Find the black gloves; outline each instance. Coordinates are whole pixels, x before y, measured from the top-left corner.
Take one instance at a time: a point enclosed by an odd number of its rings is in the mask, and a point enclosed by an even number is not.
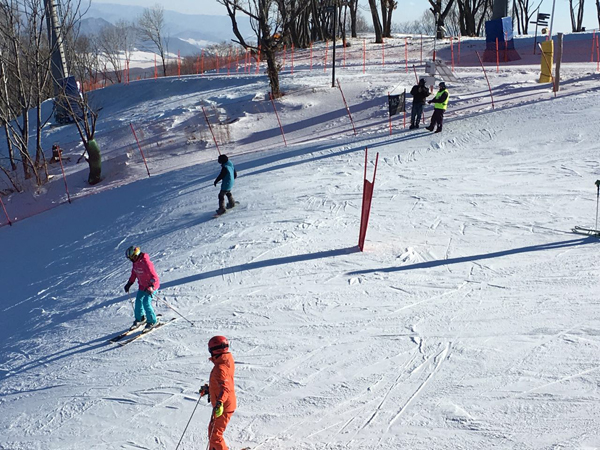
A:
[[[208,384],[206,384],[202,386],[199,391],[201,397],[203,397],[204,395],[208,395],[207,400],[210,404],[210,397],[209,388]]]
[[[124,288],[125,292],[128,293],[129,293],[129,291],[133,283],[127,282]]]

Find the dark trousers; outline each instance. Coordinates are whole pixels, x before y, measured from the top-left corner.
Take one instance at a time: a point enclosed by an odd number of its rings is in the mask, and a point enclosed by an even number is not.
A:
[[[225,210],[225,197],[227,197],[229,206],[233,206],[235,203],[234,199],[231,193],[231,191],[227,191],[221,190],[220,191],[218,195],[219,203],[219,209],[221,210]]]
[[[422,116],[424,105],[422,102],[413,102],[412,106],[411,115],[411,125],[416,126],[418,126],[420,122]]]
[[[437,130],[441,132],[442,129],[444,110],[440,109],[434,109],[434,110],[429,128],[433,129],[436,125],[437,123]]]

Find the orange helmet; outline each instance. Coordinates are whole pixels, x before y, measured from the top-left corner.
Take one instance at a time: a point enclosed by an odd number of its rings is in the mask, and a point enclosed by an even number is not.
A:
[[[209,340],[208,344],[208,348],[211,356],[222,354],[227,352],[229,348],[229,343],[226,337],[222,336],[214,336]]]

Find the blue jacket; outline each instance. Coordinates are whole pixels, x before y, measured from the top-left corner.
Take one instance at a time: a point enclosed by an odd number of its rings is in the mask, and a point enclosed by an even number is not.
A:
[[[222,164],[222,168],[220,173],[214,182],[215,186],[220,181],[222,181],[221,188],[222,191],[230,191],[233,187],[234,183],[234,179],[237,178],[237,173],[235,170],[234,166],[231,161],[227,161],[226,163]]]

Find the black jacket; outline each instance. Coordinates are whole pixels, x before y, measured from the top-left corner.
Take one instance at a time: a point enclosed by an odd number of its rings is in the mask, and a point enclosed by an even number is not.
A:
[[[430,95],[429,89],[426,86],[416,85],[411,89],[410,93],[413,97],[413,102],[416,103],[420,103],[425,104],[426,102],[426,97]]]

